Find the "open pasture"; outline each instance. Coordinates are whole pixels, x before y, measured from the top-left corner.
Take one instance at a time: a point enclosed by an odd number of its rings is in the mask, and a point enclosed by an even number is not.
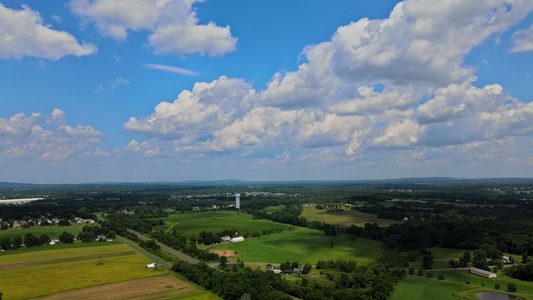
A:
[[[192,284],[179,280],[175,275],[166,275],[162,276],[157,276],[97,286],[74,290],[40,298],[39,299],[51,300],[74,299],[111,299],[115,300],[128,299],[144,299],[148,300],[153,299],[212,299],[219,299],[217,296],[209,292],[202,291]]]
[[[7,237],[11,239],[14,237],[19,236],[24,237],[26,234],[31,233],[35,236],[38,237],[44,234],[48,235],[51,238],[58,238],[64,231],[72,234],[77,235],[77,232],[70,226],[35,226],[30,228],[19,228],[4,230],[0,230],[0,238]]]
[[[344,235],[333,237],[325,235],[322,231],[298,227],[291,231],[287,231],[270,235],[263,235],[258,238],[250,238],[238,243],[221,245],[216,247],[236,251],[243,256],[239,258],[245,262],[281,263],[287,261],[297,261],[302,264],[308,263],[315,264],[320,260],[355,260],[360,265],[375,265],[379,264],[386,265],[393,255],[391,251],[385,251],[377,241],[367,239],[359,238],[352,241],[349,237]]]
[[[457,295],[461,290],[470,289],[472,288],[464,285],[442,281],[428,279],[419,277],[409,276],[404,279],[396,285],[392,294],[389,300],[405,300],[422,299],[443,300],[462,299]]]
[[[441,274],[446,278],[444,279],[455,282],[464,283],[469,282],[469,284],[481,287],[484,285],[485,288],[494,288],[495,284],[499,284],[502,291],[505,291],[508,283],[514,283],[517,288],[517,293],[521,293],[531,295],[533,295],[533,282],[523,281],[519,280],[503,275],[500,271],[496,273],[498,277],[497,278],[489,279],[474,275],[466,272],[458,271],[447,271],[443,272],[434,272],[434,278]]]
[[[389,226],[393,224],[401,223],[401,221],[382,219],[377,218],[377,215],[375,214],[364,213],[356,210],[346,209],[342,212],[327,212],[326,210],[322,210],[318,209],[314,206],[304,206],[301,216],[306,218],[309,221],[314,221],[325,222],[325,223],[340,227],[348,227],[353,224],[359,226],[364,226],[365,223],[376,223],[380,226]]]
[[[115,243],[111,244],[101,243],[94,243],[92,247],[80,247],[55,249],[51,247],[37,247],[43,251],[36,251],[16,253],[16,251],[7,251],[0,255],[0,265],[6,265],[20,263],[19,267],[0,270],[0,282],[2,282],[2,291],[6,299],[24,299],[54,294],[94,286],[154,276],[168,273],[168,270],[161,270],[147,269],[146,264],[150,262],[148,258],[134,251],[126,245]],[[103,254],[103,264],[99,264],[98,254]],[[9,252],[12,254],[3,255]]]
[[[233,212],[218,212],[214,213],[175,214],[174,214],[162,219],[166,222],[174,224],[173,225],[172,229],[184,236],[198,236],[203,231],[216,233],[225,230],[236,230],[240,235],[260,233],[264,230],[277,229],[282,229],[286,232],[292,226],[265,220],[253,220],[252,215]]]

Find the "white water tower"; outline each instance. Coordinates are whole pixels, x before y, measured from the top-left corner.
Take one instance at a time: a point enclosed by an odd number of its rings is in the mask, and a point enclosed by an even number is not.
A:
[[[234,195],[235,197],[236,202],[235,205],[236,209],[240,209],[240,193],[239,195],[238,193]]]

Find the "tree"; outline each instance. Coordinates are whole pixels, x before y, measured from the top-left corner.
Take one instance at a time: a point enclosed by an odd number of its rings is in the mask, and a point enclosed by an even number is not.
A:
[[[219,261],[220,262],[219,266],[222,268],[226,268],[228,260],[226,256],[220,256]]]
[[[503,268],[503,264],[504,265],[502,260],[498,259],[496,260],[494,260],[494,264],[496,268],[501,269]]]
[[[507,286],[507,291],[512,292],[516,292],[517,290],[517,288],[515,284],[513,283],[508,283]]]
[[[48,244],[50,241],[50,237],[46,234],[41,235],[39,238],[39,242],[40,240],[41,244]]]
[[[68,219],[63,219],[58,222],[58,226],[70,226],[70,223]]]
[[[0,248],[6,250],[12,249],[11,248],[11,239],[7,237],[4,237],[0,238]]]
[[[425,252],[422,258],[422,268],[428,270],[426,269],[431,269],[433,264],[433,257],[431,251],[426,251],[428,252]]]
[[[465,251],[462,258],[467,262],[470,262],[472,257],[470,252],[466,251]]]
[[[116,237],[116,231],[112,230],[111,230],[107,233],[106,237],[107,235],[107,238],[111,239],[115,239]]]
[[[24,242],[27,248],[28,247],[39,246],[43,244],[41,244],[39,239],[31,233],[29,233],[25,235],[25,239]]]
[[[59,241],[63,243],[73,243],[74,239],[74,235],[70,233],[64,231],[59,237]]]
[[[12,248],[15,249],[20,248],[20,247],[22,243],[22,237],[20,236],[16,236],[15,238],[14,236],[12,243],[13,243]]]
[[[495,284],[494,288],[497,290],[501,289],[500,288],[500,285],[499,284]]]
[[[302,272],[302,274],[309,274],[309,273],[312,269],[312,265],[308,263],[304,265]]]

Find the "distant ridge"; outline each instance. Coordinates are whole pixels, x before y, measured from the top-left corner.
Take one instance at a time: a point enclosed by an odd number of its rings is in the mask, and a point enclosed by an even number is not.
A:
[[[462,184],[533,184],[533,178],[515,178],[511,177],[495,178],[465,178],[443,177],[411,177],[409,178],[381,179],[355,180],[299,180],[277,181],[248,181],[235,179],[215,180],[199,180],[175,181],[117,182],[72,183],[46,184],[23,183],[5,182],[0,182],[0,187],[22,187],[55,186],[72,186],[95,185],[235,185],[258,184],[275,184],[273,185],[287,184],[381,184]]]

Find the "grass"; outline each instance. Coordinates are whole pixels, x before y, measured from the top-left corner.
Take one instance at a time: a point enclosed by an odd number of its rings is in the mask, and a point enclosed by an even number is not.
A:
[[[320,260],[353,260],[357,261],[359,265],[375,265],[380,264],[385,265],[394,259],[394,255],[395,251],[385,251],[377,241],[359,238],[352,242],[349,237],[344,235],[335,237],[327,236],[321,231],[298,227],[291,231],[286,231],[279,233],[268,235],[263,235],[258,238],[250,238],[240,243],[221,245],[217,247],[236,251],[242,254],[241,261],[248,262],[281,263],[287,261],[297,261],[302,264],[308,263],[315,264]],[[331,242],[335,243],[331,249]]]
[[[156,276],[109,284],[102,285],[74,290],[57,294],[42,298],[47,300],[58,299],[86,299],[90,298],[97,299],[190,299],[220,299],[217,297],[211,297],[212,293],[206,292],[199,289],[194,285],[185,281],[179,280],[175,275],[164,275],[162,276]]]
[[[463,283],[469,282],[471,284],[479,287],[483,287],[490,288],[494,288],[495,284],[499,284],[502,292],[506,289],[508,283],[512,283],[516,284],[517,290],[518,293],[522,293],[530,295],[533,295],[533,282],[523,281],[517,280],[504,275],[499,272],[496,273],[498,277],[497,278],[489,279],[474,275],[466,272],[456,271],[448,271],[444,272],[434,272],[433,277],[436,278],[440,273],[444,276],[446,280]]]
[[[460,291],[471,288],[467,286],[436,280],[431,280],[424,278],[409,276],[396,285],[393,293],[389,299],[392,300],[408,300],[427,299],[438,300],[463,299],[457,295]]]
[[[48,235],[51,238],[58,238],[64,231],[72,234],[77,235],[77,232],[70,226],[35,226],[30,228],[20,228],[4,230],[0,230],[0,238],[7,237],[11,239],[17,236],[20,236],[24,238],[25,234],[31,233],[35,236],[38,237],[44,234]]]
[[[91,247],[71,247],[76,244],[64,244],[69,247],[54,247],[57,246],[64,246],[62,245],[58,245],[28,248],[28,250],[35,250],[33,251],[22,251],[26,249],[9,250],[1,253],[0,256],[0,265],[25,262],[62,258],[91,255],[130,251],[132,249],[124,244],[117,242],[96,243],[85,243],[91,245]],[[83,245],[84,243],[80,243],[79,245]]]
[[[304,206],[301,216],[305,217],[309,221],[315,221],[324,222],[335,226],[344,227],[348,227],[352,225],[352,224],[363,227],[365,223],[376,223],[380,226],[389,226],[393,224],[401,223],[401,221],[382,219],[377,218],[377,215],[375,214],[364,213],[356,210],[347,209],[342,212],[328,212],[325,210],[320,210],[313,206]]]
[[[58,263],[50,264],[34,265],[30,267],[24,267],[0,271],[0,282],[2,282],[2,291],[6,299],[24,299],[52,294],[99,285],[130,280],[164,274],[170,272],[166,270],[155,271],[144,267],[150,260],[137,252],[127,255],[108,257],[104,257],[102,265],[98,265],[98,259],[89,259],[61,262],[61,258],[70,258],[80,256],[131,251],[129,246],[122,244],[103,244],[102,246],[55,249],[48,247],[42,247],[38,254],[33,252],[4,255],[0,255],[0,264],[12,264],[18,262],[23,262],[53,259],[57,259]]]
[[[282,229],[286,231],[292,226],[265,220],[253,220],[251,215],[232,212],[217,212],[215,213],[205,213],[183,214],[172,214],[162,219],[167,223],[172,224],[172,229],[177,232],[186,237],[197,236],[203,231],[216,233],[225,230],[234,230],[240,234],[238,235],[252,234],[256,232],[260,233],[264,230],[277,229]]]
[[[273,214],[271,213],[276,212],[281,210],[286,206],[284,205],[280,205],[278,206],[273,206],[265,208],[264,211],[268,214]]]
[[[390,299],[392,300],[415,299],[468,299],[477,300],[475,294],[481,292],[495,292],[504,293],[508,283],[515,283],[517,287],[517,293],[513,294],[528,299],[533,299],[533,282],[520,281],[500,274],[498,274],[498,278],[492,279],[485,278],[460,271],[446,271],[444,272],[433,272],[433,278],[437,278],[440,274],[444,276],[444,280],[427,279],[422,277],[410,276],[398,283]],[[495,284],[500,284],[500,290],[494,289]]]

